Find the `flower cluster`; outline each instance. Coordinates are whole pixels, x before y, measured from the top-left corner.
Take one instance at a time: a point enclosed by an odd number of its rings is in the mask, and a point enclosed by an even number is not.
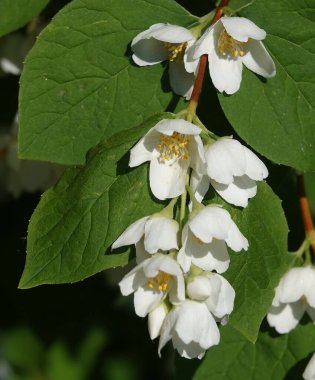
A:
[[[166,60],[169,61],[170,84],[174,92],[189,99],[191,95],[195,77],[200,57],[204,54],[208,55],[209,71],[214,86],[221,92],[233,94],[239,90],[242,77],[243,64],[253,72],[266,78],[274,77],[276,71],[274,63],[261,41],[266,38],[266,32],[247,19],[240,17],[229,17],[225,16],[209,27],[198,40],[196,35],[194,35],[195,29],[189,30],[180,26],[160,23],[152,25],[149,29],[138,34],[131,43],[133,54],[132,58],[137,65],[143,66],[156,64]]]
[[[230,259],[227,247],[236,252],[248,249],[248,242],[235,223],[227,210],[215,204],[204,205],[196,200],[194,193],[202,199],[211,183],[224,200],[246,207],[249,198],[256,194],[256,181],[261,180],[268,175],[267,168],[255,154],[232,138],[224,138],[204,144],[203,140],[205,133],[196,125],[183,119],[161,119],[131,150],[129,166],[133,167],[150,161],[149,175],[150,187],[154,196],[160,200],[171,199],[170,204],[159,213],[141,218],[130,225],[112,245],[113,249],[128,245],[135,245],[137,266],[126,275],[119,284],[123,295],[134,293],[134,305],[137,316],[143,317],[148,316],[150,337],[154,339],[160,337],[159,352],[170,339],[181,356],[188,358],[202,357],[208,348],[219,343],[220,336],[217,323],[225,324],[233,309],[235,294],[232,286],[220,275],[229,268]],[[192,209],[185,224],[181,226],[174,217],[174,206],[179,196],[185,194],[187,188],[189,190],[192,203]],[[192,169],[193,174],[189,187],[187,177]],[[206,186],[200,185],[206,181]],[[203,191],[200,197],[201,186]]]

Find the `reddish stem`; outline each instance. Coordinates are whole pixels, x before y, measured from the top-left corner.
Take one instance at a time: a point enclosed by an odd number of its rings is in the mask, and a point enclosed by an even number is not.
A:
[[[312,248],[313,253],[315,254],[315,231],[311,213],[309,205],[308,199],[305,192],[304,178],[302,174],[298,174],[300,175],[297,175],[297,186],[300,206],[302,218],[306,235],[310,240],[310,244]]]
[[[207,55],[202,55],[200,58],[198,71],[197,74],[195,81],[194,86],[190,100],[190,103],[198,103],[201,91],[204,78],[205,71],[207,64]],[[223,8],[228,5],[229,1],[230,0],[221,0],[220,4],[219,5],[216,10],[216,12],[212,21],[211,24],[213,24],[220,19],[223,13]]]

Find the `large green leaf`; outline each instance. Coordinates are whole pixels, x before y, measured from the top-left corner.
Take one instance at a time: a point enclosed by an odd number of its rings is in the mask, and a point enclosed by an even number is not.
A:
[[[239,135],[249,144],[259,152],[275,162],[306,170],[315,170],[315,131],[314,116],[315,92],[314,59],[315,15],[314,0],[256,0],[239,14],[250,19],[267,32],[267,37],[264,43],[274,59],[277,70],[276,77],[269,79],[265,81],[246,69],[243,70],[243,78],[240,91],[232,96],[220,95],[219,99],[226,116]],[[240,1],[236,0],[230,4],[236,8],[240,5],[249,2],[245,0]]]
[[[33,18],[38,15],[41,11],[47,4],[50,0],[1,0],[0,5],[0,37],[15,30],[23,26]]]
[[[157,22],[167,22],[186,26],[197,20],[172,0],[110,0],[74,0],[57,15],[40,36],[34,48],[27,58],[21,80],[19,153],[21,158],[45,160],[69,164],[84,164],[86,152],[101,140],[115,133],[135,126],[154,113],[175,107],[179,99],[173,95],[169,88],[167,75],[163,76],[162,87],[161,82],[164,68],[160,65],[139,68],[132,64],[129,43],[136,34]]]
[[[129,224],[140,218],[160,210],[163,205],[154,202],[150,195],[147,178],[147,165],[126,171],[128,155],[125,154],[135,142],[151,127],[164,117],[171,117],[171,114],[161,114],[151,118],[141,126],[116,135],[92,151],[89,156],[86,165],[82,168],[71,168],[67,170],[59,183],[44,194],[30,221],[28,232],[27,256],[25,268],[20,283],[20,288],[27,288],[46,283],[59,283],[79,281],[104,269],[126,264],[128,260],[130,251],[122,249],[120,253],[110,251],[110,247],[113,242]]]
[[[219,346],[211,348],[208,352],[204,360],[193,377],[194,380],[212,379],[213,380],[235,380],[244,379],[259,380],[300,379],[311,354],[315,351],[315,329],[313,324],[299,326],[289,334],[281,335],[280,336],[268,331],[260,332],[258,340],[255,345],[246,340],[242,335],[232,328],[226,327],[221,330],[221,340]],[[187,378],[182,377],[182,380]]]
[[[229,205],[216,196],[212,201],[222,204],[224,208],[228,209],[239,228],[249,241],[249,248],[247,252],[235,253],[230,251],[231,263],[228,270],[224,275],[232,284],[236,293],[235,306],[229,322],[234,327],[238,330],[248,339],[254,343],[257,338],[259,327],[271,304],[274,294],[274,290],[283,274],[291,263],[291,258],[287,253],[287,244],[288,228],[280,200],[266,183],[258,183],[258,191],[256,196],[249,201],[249,206],[243,210]]]

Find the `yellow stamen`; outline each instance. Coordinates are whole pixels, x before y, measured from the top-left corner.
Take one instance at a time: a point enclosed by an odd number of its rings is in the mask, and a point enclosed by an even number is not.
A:
[[[187,47],[187,42],[181,43],[172,43],[164,42],[164,46],[167,48],[168,52],[168,58],[170,62],[180,63],[182,64],[184,60],[184,54]]]
[[[186,160],[190,157],[188,148],[191,140],[191,136],[181,134],[175,131],[172,136],[165,135],[161,133],[160,136],[160,140],[156,148],[160,151],[160,159],[163,161],[167,160],[168,161],[175,158],[177,160]]]
[[[225,28],[220,34],[218,40],[218,48],[220,52],[223,56],[228,56],[233,57],[235,58],[239,56],[242,57],[245,55],[245,48],[246,42],[243,42],[236,40],[226,32]]]
[[[170,280],[172,276],[169,274],[162,271],[160,271],[157,276],[148,279],[147,282],[148,286],[152,289],[161,291],[166,292],[168,289]]]

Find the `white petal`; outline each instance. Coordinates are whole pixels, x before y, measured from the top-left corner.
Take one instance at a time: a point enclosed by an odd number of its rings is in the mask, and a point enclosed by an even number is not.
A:
[[[192,54],[193,58],[191,59],[199,59],[202,55],[207,54],[212,50],[215,49],[215,43],[216,37],[223,29],[222,23],[219,21],[207,29],[200,38],[194,45],[192,48],[192,52],[189,54]]]
[[[217,274],[208,275],[208,279],[211,287],[211,295],[206,302],[209,309],[214,316],[220,319],[224,318],[225,316],[230,315],[234,308],[235,292],[233,288],[227,280],[223,277]]]
[[[280,282],[276,290],[275,300],[281,303],[286,303],[295,302],[299,300],[303,296],[305,291],[307,287],[307,284],[309,280],[308,271],[305,271],[305,268],[301,267],[302,268],[293,268],[288,271],[283,277]]]
[[[208,190],[210,185],[209,180],[207,176],[197,172],[193,170],[191,174],[190,181],[190,186],[195,195],[196,198],[198,202],[202,202],[203,199]]]
[[[303,379],[306,380],[315,380],[315,354],[313,354],[311,359],[307,365],[303,373]]]
[[[184,64],[174,62],[170,62],[169,67],[170,84],[173,91],[177,94],[185,97],[186,101],[190,99],[193,87],[195,80],[195,75],[186,71]]]
[[[153,257],[145,262],[145,265],[143,266],[143,270],[147,278],[152,278],[156,276],[159,272],[160,271],[176,276],[182,275],[182,272],[179,266],[175,260],[167,256],[162,254],[158,254]]]
[[[310,307],[315,308],[315,290],[314,292],[315,286],[315,268],[310,266],[306,266],[308,267],[303,267],[303,275],[302,275],[304,282],[304,294],[308,303]]]
[[[228,185],[219,183],[213,180],[210,180],[210,183],[222,198],[229,203],[234,205],[243,207],[247,207],[248,203],[248,199],[249,199],[255,196],[257,191],[257,187],[256,182],[252,180],[245,175],[240,177],[234,177],[234,182]]]
[[[154,310],[161,302],[164,298],[166,294],[161,291],[154,291],[146,284],[137,289],[134,294],[134,301],[135,311],[137,315],[141,317],[145,317],[148,313]]]
[[[150,172],[149,177],[151,190],[155,197],[161,200],[164,200],[168,198],[174,198],[180,195],[184,192],[185,188],[185,183],[187,170],[189,166],[189,160],[181,160],[173,162],[174,163],[170,165],[166,163],[162,162],[161,163],[158,158],[152,160],[150,164]]]
[[[189,271],[191,264],[191,260],[190,251],[186,249],[186,246],[188,237],[188,233],[189,229],[187,224],[183,227],[182,236],[182,247],[179,251],[177,257],[177,261],[180,265],[185,273]]]
[[[152,256],[147,252],[145,251],[144,244],[144,239],[142,238],[135,244],[136,252],[136,260],[137,264],[139,264],[145,260],[149,259]]]
[[[160,26],[159,28],[155,28],[150,34],[150,37],[152,37],[160,41],[172,43],[180,43],[187,42],[191,40],[194,40],[195,38],[191,32],[187,29],[183,27],[177,25],[167,24],[159,24]]]
[[[248,38],[256,40],[263,40],[266,36],[266,32],[251,21],[245,18],[241,17],[221,17],[221,21],[228,34],[238,41],[245,42],[249,39]]]
[[[139,165],[146,161],[150,161],[152,157],[154,149],[158,143],[160,138],[160,133],[156,132],[154,128],[151,128],[149,132],[130,150],[130,156],[129,167],[134,167]]]
[[[160,333],[161,328],[165,318],[168,312],[168,310],[165,304],[161,303],[160,305],[156,307],[153,311],[149,313],[148,318],[148,326],[150,337],[152,340],[158,337]]]
[[[221,92],[225,92],[230,95],[233,94],[239,90],[242,77],[242,61],[238,58],[231,58],[226,56],[222,56],[218,54],[216,50],[212,50],[209,54],[209,70],[212,81],[214,86]]]
[[[221,184],[231,184],[234,180],[233,176],[241,176],[245,174],[246,168],[246,158],[244,148],[244,146],[236,140],[229,138],[222,138],[217,141],[207,146],[205,152],[205,156],[208,167],[207,168],[207,173],[210,178]]]
[[[268,170],[264,163],[249,149],[243,145],[246,163],[246,169],[245,174],[252,179],[258,181],[262,180],[268,176]]]
[[[207,206],[200,210],[188,223],[191,230],[195,236],[199,238],[202,242],[206,243],[210,243],[215,238],[221,240],[226,240],[230,226],[231,220],[230,214],[225,210],[219,207],[215,206]]]
[[[112,245],[112,249],[115,249],[122,246],[134,244],[138,242],[140,240],[144,233],[145,229],[145,225],[148,219],[149,219],[149,215],[138,220],[130,225],[120,236]]]
[[[196,74],[199,64],[199,59],[194,59],[193,54],[194,56],[195,48],[195,41],[191,41],[189,42],[184,55],[184,65],[187,72]]]
[[[246,53],[241,59],[244,65],[250,70],[257,74],[262,76],[266,78],[274,77],[276,73],[276,68],[274,62],[262,42],[253,40],[249,40],[246,46]]]
[[[154,216],[149,219],[145,225],[145,234],[144,243],[146,251],[150,253],[155,253],[159,250],[163,250],[166,251],[172,249],[178,249],[177,236],[178,231],[179,227],[177,222],[175,220],[165,217],[158,216]]]
[[[287,333],[294,329],[297,325],[299,321],[304,313],[305,309],[305,305],[300,301],[295,302],[287,304],[283,304],[277,307],[271,306],[270,310],[267,316],[267,320],[270,326],[275,328],[278,333],[282,334]]]
[[[159,356],[161,356],[161,350],[172,337],[173,333],[173,329],[177,319],[179,313],[179,309],[177,308],[173,308],[167,315],[162,325],[160,332],[160,338],[159,342],[158,351]]]
[[[189,149],[190,154],[191,158],[190,166],[196,171],[200,173],[206,174],[206,167],[205,162],[206,164],[204,147],[201,139],[199,135],[192,137]]]
[[[187,293],[190,298],[197,301],[204,301],[211,296],[211,287],[208,278],[205,276],[195,276],[192,280],[188,282],[187,287]]]
[[[198,135],[201,133],[201,129],[195,125],[185,120],[181,119],[162,119],[162,120],[158,122],[155,126],[155,130],[166,135],[171,136],[172,136],[174,132],[177,132],[184,135]]]
[[[142,270],[143,263],[142,263],[136,267],[132,270],[126,275],[124,277],[119,283],[120,288],[122,295],[126,296],[130,294],[135,291],[146,282],[146,278]]]
[[[245,237],[240,231],[234,222],[235,221],[231,221],[230,227],[228,232],[228,236],[225,240],[227,244],[230,248],[236,252],[238,252],[242,250],[242,249],[247,250],[249,245],[248,241]]]
[[[0,66],[2,70],[6,73],[16,75],[20,75],[21,71],[21,68],[17,66],[14,62],[4,57],[0,59]]]

